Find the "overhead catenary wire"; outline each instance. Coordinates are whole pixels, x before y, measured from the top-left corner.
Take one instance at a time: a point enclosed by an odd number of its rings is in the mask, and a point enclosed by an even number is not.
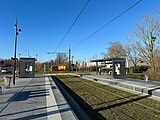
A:
[[[56,52],[56,51],[60,46],[67,36],[68,34],[71,30],[74,25],[83,12],[84,10],[87,6],[90,0],[87,0],[86,4],[84,6],[74,21],[71,25],[68,30],[65,34],[64,36],[58,45],[55,49],[54,52]]]
[[[110,24],[120,17],[127,12],[133,8],[141,2],[143,1],[141,0],[140,0],[134,4],[118,15],[112,19],[110,21],[106,23],[94,32],[88,36],[84,39],[82,40],[78,43],[74,45],[71,49],[72,49],[78,46],[83,43],[83,42],[87,40],[98,32],[104,28],[108,25]]]

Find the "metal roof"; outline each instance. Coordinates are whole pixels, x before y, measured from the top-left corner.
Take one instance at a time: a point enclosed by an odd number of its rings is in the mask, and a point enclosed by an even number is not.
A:
[[[121,60],[126,60],[123,58],[107,58],[103,59],[92,60],[89,62],[103,62],[108,61]]]
[[[34,58],[20,58],[20,60],[37,60]]]

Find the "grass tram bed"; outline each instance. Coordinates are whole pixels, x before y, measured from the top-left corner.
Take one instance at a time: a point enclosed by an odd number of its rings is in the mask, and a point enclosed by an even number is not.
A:
[[[148,99],[149,95],[142,96],[138,94],[135,94],[131,93],[106,85],[99,84],[99,83],[84,79],[76,76],[66,75],[59,75],[55,76],[56,79],[69,93],[77,102],[87,113],[91,118],[96,120],[99,119],[104,119],[131,120],[160,120],[160,102],[149,98]]]

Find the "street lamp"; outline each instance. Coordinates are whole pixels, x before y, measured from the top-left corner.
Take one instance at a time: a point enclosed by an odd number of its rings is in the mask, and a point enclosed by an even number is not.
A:
[[[18,28],[18,20],[16,18],[16,24],[14,25],[15,29],[15,35],[14,48],[14,64],[13,77],[13,84],[15,84],[15,78],[16,64],[16,55],[17,41],[17,37],[19,32],[21,32],[21,29]]]
[[[74,56],[72,56],[72,63],[73,65],[73,60]]]
[[[74,56],[72,56],[72,73],[74,69],[74,67],[73,60]]]
[[[19,60],[21,55],[22,54],[19,54]]]
[[[37,67],[38,55],[36,53],[36,65],[35,70],[37,74]]]
[[[151,58],[152,64],[151,62],[153,69],[154,70],[155,70],[154,57],[153,51],[154,49],[154,43],[156,39],[156,37],[152,36],[152,32],[150,32],[151,42],[151,51],[150,49],[151,53]]]

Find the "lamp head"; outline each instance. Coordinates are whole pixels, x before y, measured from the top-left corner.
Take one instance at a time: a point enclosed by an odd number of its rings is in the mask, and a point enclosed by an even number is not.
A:
[[[18,32],[22,32],[22,30],[20,29],[18,29]]]
[[[17,28],[17,24],[16,25],[15,23],[14,28]]]
[[[153,41],[157,40],[156,39],[156,37],[152,37]]]

